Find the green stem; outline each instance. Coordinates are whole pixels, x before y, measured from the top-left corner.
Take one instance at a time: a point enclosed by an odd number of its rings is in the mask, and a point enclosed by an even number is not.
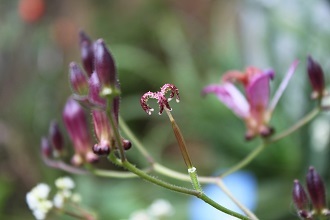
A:
[[[86,166],[86,170],[87,169],[93,174],[97,176],[103,177],[116,178],[122,179],[129,178],[134,178],[138,177],[136,175],[129,172],[113,171],[106,170],[96,169],[91,166]]]
[[[136,137],[127,125],[122,118],[119,118],[120,126],[121,129],[132,142],[134,145],[150,163],[152,166],[153,170],[160,174],[179,180],[189,182],[191,181],[191,177],[186,174],[184,174],[168,168],[154,161],[152,157],[144,147],[143,145]],[[243,212],[252,219],[257,219],[253,213],[249,210],[235,198],[231,195],[228,189],[224,188],[225,186],[224,184],[220,185],[218,184],[219,187],[223,190],[225,194],[227,194],[238,207],[240,207]],[[222,180],[218,177],[207,177],[199,176],[199,178],[198,179],[200,183],[210,183],[217,184],[217,182]]]
[[[198,179],[197,171],[195,167],[191,167],[193,168],[189,168],[188,171],[192,184],[195,190],[202,192],[202,189],[200,183]]]
[[[123,132],[125,133],[127,137],[129,137],[130,140],[133,144],[134,142],[134,147],[146,158],[148,162],[152,164],[154,163],[154,159],[153,158],[144,147],[143,145],[133,133],[129,128],[125,122],[120,116],[119,119],[119,124],[122,131]]]
[[[168,183],[164,181],[151,176],[147,174],[141,170],[137,168],[127,160],[123,162],[117,159],[114,154],[110,154],[110,160],[114,163],[120,166],[122,166],[143,179],[155,184],[171,190],[177,192],[189,195],[192,195],[197,197],[201,199],[218,210],[223,212],[227,214],[238,218],[244,220],[248,220],[251,219],[247,217],[228,209],[215,202],[215,201],[206,196],[203,192],[189,189],[171,184]]]
[[[111,104],[113,100],[110,95],[110,97],[107,97],[107,106],[106,110],[111,126],[113,129],[114,134],[117,145],[118,150],[119,149],[121,160],[124,162],[126,159],[125,151],[124,150],[121,142],[121,138],[119,132],[119,127],[115,121],[115,120],[112,113]]]
[[[230,174],[239,170],[251,162],[255,157],[259,155],[259,153],[267,146],[265,145],[267,144],[263,143],[256,148],[248,155],[242,160],[240,162],[229,169],[224,173],[221,176],[220,174],[220,178],[222,178]]]
[[[241,169],[248,164],[264,150],[268,145],[277,141],[291,134],[296,131],[300,128],[305,125],[313,119],[320,113],[321,109],[322,108],[316,108],[306,115],[295,124],[289,128],[282,132],[274,136],[263,141],[263,143],[256,148],[247,156],[241,161],[237,164],[221,175],[219,176],[222,178],[240,169]]]
[[[237,206],[248,216],[253,220],[258,220],[258,219],[253,212],[252,212],[237,200],[232,194],[220,178],[218,178],[216,183],[222,190]]]
[[[319,114],[321,110],[321,108],[316,108],[311,111],[311,112],[306,115],[295,124],[291,127],[284,131],[278,134],[273,136],[274,137],[269,138],[269,143],[273,143],[289,135],[297,130],[309,122]]]

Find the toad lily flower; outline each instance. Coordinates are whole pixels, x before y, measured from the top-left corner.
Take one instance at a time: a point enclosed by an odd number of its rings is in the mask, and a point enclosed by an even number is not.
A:
[[[249,140],[259,135],[266,137],[272,134],[273,130],[268,124],[271,118],[272,113],[278,101],[286,87],[296,68],[299,61],[294,61],[274,96],[273,100],[270,103],[270,88],[269,83],[275,74],[273,70],[263,70],[253,67],[248,67],[245,72],[234,71],[230,71],[223,75],[221,84],[212,84],[205,87],[202,92],[204,94],[214,93],[219,99],[222,102],[238,116],[244,120],[247,128],[246,139]],[[245,92],[245,97],[240,91],[233,83],[240,83],[243,85]]]

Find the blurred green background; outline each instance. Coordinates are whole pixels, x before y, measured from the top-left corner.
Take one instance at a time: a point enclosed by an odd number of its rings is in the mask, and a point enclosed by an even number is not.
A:
[[[173,114],[181,128],[191,151],[192,158],[201,175],[210,175],[216,171],[233,165],[255,148],[259,142],[255,140],[248,143],[244,141],[245,124],[213,96],[201,98],[200,91],[207,84],[219,82],[222,73],[231,69],[241,70],[250,65],[275,69],[277,75],[272,86],[272,92],[276,89],[284,73],[295,59],[301,60],[296,73],[275,111],[272,124],[278,132],[295,123],[316,104],[309,99],[310,90],[305,71],[305,57],[310,54],[319,61],[327,74],[330,67],[330,3],[324,0],[305,1],[297,0],[286,1],[272,0],[195,0],[170,0],[162,1],[142,0],[100,1],[0,0],[0,207],[0,219],[34,219],[25,202],[25,193],[39,182],[53,183],[55,178],[68,174],[46,167],[41,160],[39,150],[40,137],[48,133],[49,122],[53,119],[59,120],[62,130],[61,111],[70,92],[68,80],[68,65],[71,60],[80,63],[78,40],[78,31],[84,29],[92,39],[103,38],[109,46],[117,63],[122,91],[121,114],[135,133],[159,162],[181,172],[185,172],[185,167],[178,149],[167,116],[154,114],[149,118],[141,108],[138,100],[145,91],[155,91],[165,83],[174,83],[180,89],[181,103],[173,105]],[[258,206],[255,214],[262,219],[294,219],[296,214],[290,198],[293,179],[298,178],[303,182],[309,165],[313,165],[324,178],[330,191],[329,155],[329,137],[330,133],[329,114],[323,113],[316,121],[270,147],[245,168],[256,175],[259,186]],[[105,179],[88,176],[71,176],[76,180],[77,190],[82,196],[84,205],[97,212],[101,219],[126,219],[133,211],[144,208],[157,198],[165,198],[175,206],[175,219],[187,219],[189,197],[162,189],[140,180],[125,180]],[[135,164],[145,165],[134,147],[127,154]],[[66,137],[66,145],[70,149],[70,143]],[[46,8],[37,8],[42,2]]]

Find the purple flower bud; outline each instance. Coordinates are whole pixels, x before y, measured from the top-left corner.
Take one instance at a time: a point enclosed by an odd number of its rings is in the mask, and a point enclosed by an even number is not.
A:
[[[94,72],[91,76],[89,80],[89,92],[88,96],[89,102],[100,107],[105,108],[106,104],[106,100],[100,97],[101,87],[101,85],[97,74]]]
[[[93,45],[90,39],[86,34],[86,33],[82,31],[81,30],[79,34],[80,40],[80,44],[81,56],[84,68],[88,75],[89,76],[91,75],[94,69],[94,56]]]
[[[41,150],[42,156],[46,158],[50,158],[52,155],[52,149],[51,145],[49,141],[46,137],[42,137],[41,142]]]
[[[102,85],[103,86],[115,86],[117,83],[117,77],[116,73],[115,64],[113,58],[102,39],[100,39],[95,42],[94,46],[95,66],[95,70],[97,74]]]
[[[69,78],[71,86],[72,89],[74,93],[80,96],[84,96],[88,94],[89,88],[88,83],[88,79],[87,77],[75,62],[71,62],[69,66]]]
[[[298,211],[298,212],[304,210],[308,210],[308,203],[309,203],[307,195],[303,187],[298,180],[294,180],[294,184],[292,194],[293,200],[296,207]]]
[[[50,140],[52,144],[52,145],[56,151],[61,152],[62,152],[64,144],[63,137],[63,136],[60,130],[57,122],[56,121],[52,121],[49,128],[49,134]]]
[[[83,162],[88,160],[87,156],[90,151],[91,153],[91,146],[92,146],[88,129],[86,117],[82,108],[78,103],[78,102],[70,98],[69,98],[64,108],[63,115],[64,122],[70,138],[72,140],[76,154],[75,154],[74,158],[78,158],[78,154],[80,157],[80,159],[75,159],[74,165],[79,165]]]
[[[313,59],[311,56],[308,56],[307,61],[307,71],[309,78],[313,91],[312,98],[314,98],[321,99],[325,92],[325,85],[324,74],[322,68],[319,63],[314,60]]]
[[[325,189],[322,178],[320,176],[315,170],[314,167],[310,167],[307,175],[306,178],[308,192],[312,201],[313,206],[315,210],[319,213],[326,207],[326,196]]]
[[[132,144],[129,140],[123,139],[122,138],[122,142],[124,150],[129,150],[132,146]]]
[[[98,143],[94,145],[93,150],[95,154],[102,155],[107,155],[110,153],[111,143],[113,140],[112,130],[107,116],[105,111],[94,109],[96,110],[92,110],[92,114],[94,127],[95,134],[98,140]]]

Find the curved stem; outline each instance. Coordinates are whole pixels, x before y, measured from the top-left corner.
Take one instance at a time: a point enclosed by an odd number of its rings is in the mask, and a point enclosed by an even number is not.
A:
[[[256,148],[247,156],[241,161],[237,164],[221,175],[219,176],[222,178],[242,168],[248,164],[257,156],[261,153],[263,149],[265,149],[268,145],[277,141],[289,135],[308,123],[320,113],[321,109],[320,107],[313,109],[311,112],[306,115],[295,124],[289,128],[282,132],[278,134],[263,141],[263,143]]]
[[[144,147],[142,144],[129,128],[125,122],[120,116],[119,119],[119,124],[121,129],[126,135],[135,146],[138,151],[146,158],[148,162],[152,164],[154,163],[154,159],[153,158]]]
[[[222,178],[238,170],[239,170],[251,162],[255,157],[259,155],[259,154],[266,146],[266,144],[264,143],[262,143],[249,154],[242,160],[240,162],[229,169],[224,173],[221,176],[220,174],[220,178]]]
[[[220,178],[218,178],[216,182],[216,183],[223,191],[238,207],[248,216],[253,220],[258,220],[258,219],[253,212],[252,212],[237,200],[232,194]]]
[[[134,144],[135,146],[141,153],[151,164],[154,171],[165,176],[171,177],[178,180],[189,182],[191,181],[191,177],[186,174],[181,173],[166,167],[154,161],[152,157],[144,147],[143,145],[136,137],[121,117],[119,119],[120,128]],[[235,198],[231,195],[228,189],[224,188],[222,188],[226,186],[224,184],[220,185],[218,183],[218,185],[229,198],[239,207],[240,207],[243,212],[252,219],[257,219],[254,214],[250,211],[242,204]],[[199,176],[198,180],[199,180],[200,183],[210,183],[217,184],[219,180],[220,181],[222,182],[220,178],[218,177],[211,177]]]
[[[136,175],[129,172],[113,171],[98,169],[94,169],[94,168],[90,166],[86,167],[88,166],[85,167],[93,174],[97,176],[104,177],[117,178],[122,179],[130,178],[134,178],[138,177]]]
[[[52,160],[43,156],[42,157],[42,158],[45,164],[50,167],[58,169],[65,171],[69,173],[78,174],[90,174],[86,170],[71,166],[67,164],[62,161]]]
[[[126,159],[125,151],[124,150],[121,142],[121,138],[119,132],[118,126],[115,122],[115,120],[113,116],[111,106],[111,102],[114,100],[110,97],[107,97],[107,105],[106,112],[108,116],[112,129],[114,133],[115,139],[117,143],[117,149],[119,149],[120,155],[122,161],[125,161]]]
[[[289,135],[297,130],[309,122],[320,113],[321,109],[319,107],[314,109],[311,112],[306,115],[295,124],[293,126],[278,134],[273,136],[274,137],[269,138],[269,143],[273,143]]]
[[[243,220],[247,220],[251,219],[247,217],[226,208],[217,203],[202,192],[201,191],[193,190],[178,186],[171,184],[168,183],[164,181],[151,176],[147,174],[141,170],[137,168],[132,164],[126,160],[126,161],[122,162],[115,157],[114,154],[110,154],[110,160],[114,163],[127,169],[133,173],[134,173],[140,177],[150,182],[168,189],[184,194],[196,196],[215,208],[227,214],[238,218]]]

